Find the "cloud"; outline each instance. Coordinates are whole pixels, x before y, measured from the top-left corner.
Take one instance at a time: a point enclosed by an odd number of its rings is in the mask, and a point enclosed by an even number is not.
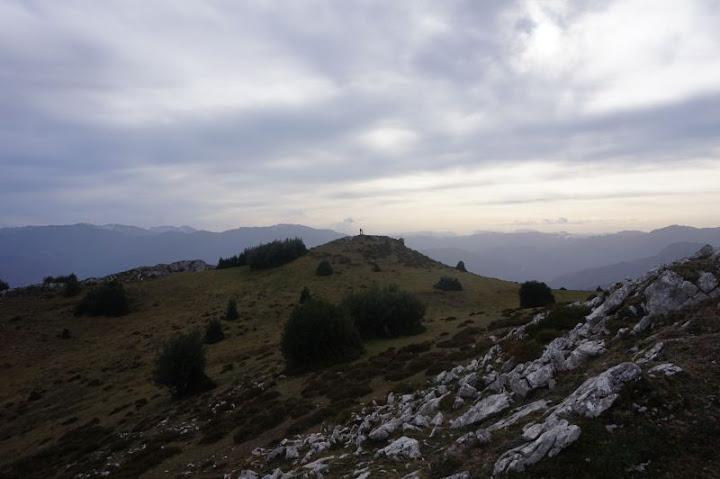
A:
[[[324,2],[224,1],[197,3],[118,1],[101,2],[35,0],[31,2],[0,2],[0,109],[0,201],[14,206],[0,223],[121,222],[150,225],[157,221],[219,229],[238,225],[295,221],[320,226],[335,226],[340,218],[352,217],[375,230],[470,230],[508,225],[508,218],[527,218],[519,209],[534,207],[532,218],[622,218],[619,201],[653,198],[656,205],[712,202],[720,143],[720,35],[717,31],[720,10],[713,1],[503,2]],[[685,216],[676,207],[672,222],[718,221],[717,215]],[[661,218],[656,206],[636,204],[633,217]],[[561,205],[570,211],[547,211]]]

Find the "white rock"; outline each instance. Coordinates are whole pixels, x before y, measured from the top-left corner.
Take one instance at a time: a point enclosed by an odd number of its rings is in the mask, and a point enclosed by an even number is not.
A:
[[[655,374],[659,375],[663,374],[666,376],[671,376],[683,372],[683,369],[676,365],[671,363],[663,363],[652,368],[648,371],[651,376]]]
[[[508,427],[516,423],[524,417],[534,412],[546,409],[548,405],[548,401],[544,400],[538,400],[520,408],[516,409],[514,413],[510,416],[495,423],[486,429],[490,432]]]
[[[419,446],[419,442],[415,439],[410,438],[406,436],[402,436],[387,446],[377,451],[375,457],[386,457],[397,460],[408,459],[417,459],[422,457]]]
[[[286,460],[290,460],[295,459],[299,457],[299,452],[297,448],[293,446],[288,446],[287,448],[286,446],[285,457]]]
[[[428,415],[438,410],[441,401],[447,394],[438,398],[432,399],[426,402],[419,407],[417,413],[424,415]]]
[[[378,441],[382,441],[387,439],[397,428],[400,424],[400,420],[392,420],[372,430],[368,435],[371,440]]]
[[[552,414],[558,416],[572,413],[589,417],[597,417],[610,407],[619,396],[619,392],[627,381],[636,379],[641,373],[640,367],[636,364],[631,362],[626,362],[610,368],[597,376],[587,380],[562,402]]]
[[[603,354],[605,351],[605,344],[603,340],[583,340],[578,345],[564,362],[562,366],[562,370],[571,370],[577,368],[581,363],[589,358]]]
[[[713,274],[708,272],[703,272],[697,280],[697,284],[701,290],[705,293],[709,293],[718,286],[718,280]]]
[[[645,316],[633,327],[632,332],[634,334],[638,334],[644,331],[649,328],[652,324],[652,322],[650,318],[650,316]]]
[[[639,364],[643,364],[647,363],[656,359],[662,350],[664,346],[664,342],[657,342],[653,347],[648,350],[644,350],[639,352],[635,355],[635,358],[640,358],[635,361]]]
[[[458,396],[466,399],[471,398],[475,398],[477,395],[477,390],[472,386],[470,384],[464,383],[459,389],[457,393]]]
[[[565,420],[560,420],[534,440],[505,452],[500,457],[496,462],[494,468],[494,474],[501,474],[507,472],[522,472],[529,466],[536,463],[545,457],[553,457],[570,444],[579,438],[581,431],[578,426],[570,424]]]
[[[691,257],[694,259],[705,259],[711,257],[713,254],[714,250],[712,246],[708,244],[706,244]]]
[[[674,272],[666,270],[652,283],[646,288],[644,292],[646,299],[646,309],[649,316],[664,314],[681,309],[697,293],[698,289],[694,284],[684,280],[681,276]]]
[[[547,385],[549,381],[553,376],[553,370],[552,366],[548,365],[544,365],[534,370],[526,375],[527,382],[528,382],[532,389],[535,389]]]
[[[424,428],[428,428],[430,427],[430,423],[427,417],[422,415],[417,415],[412,419],[412,423],[416,426]]]
[[[508,408],[511,404],[510,397],[507,393],[502,393],[493,395],[479,401],[468,409],[463,415],[455,419],[451,424],[451,428],[460,428],[477,423]]]
[[[430,423],[433,426],[437,427],[442,425],[444,421],[444,416],[442,412],[438,412],[433,418]]]
[[[612,293],[602,304],[589,314],[586,318],[589,323],[593,325],[602,317],[612,314],[635,290],[636,286],[634,283],[627,283]]]

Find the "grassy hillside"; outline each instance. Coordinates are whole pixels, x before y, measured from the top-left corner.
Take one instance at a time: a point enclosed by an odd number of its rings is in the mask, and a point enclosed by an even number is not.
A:
[[[513,321],[510,310],[518,306],[518,284],[463,273],[409,250],[399,241],[383,237],[363,236],[338,240],[311,250],[309,254],[285,266],[256,272],[244,267],[193,273],[176,273],[160,279],[125,284],[133,303],[131,314],[117,318],[73,316],[73,310],[80,298],[65,298],[53,291],[36,291],[0,299],[0,329],[3,339],[0,359],[3,387],[0,393],[0,473],[12,477],[73,477],[78,473],[98,474],[111,457],[117,465],[110,477],[173,477],[190,466],[195,477],[216,477],[218,471],[239,470],[255,446],[265,446],[292,433],[318,428],[322,421],[344,415],[364,401],[383,398],[389,389],[401,390],[422,382],[439,367],[482,354],[487,347],[488,325],[495,320]],[[337,303],[348,292],[392,283],[415,294],[427,304],[426,331],[416,336],[367,342],[365,355],[356,362],[300,376],[286,377],[279,347],[283,324],[306,286],[313,293]],[[163,341],[174,333],[203,327],[213,317],[223,318],[229,298],[236,298],[241,319],[223,323],[227,339],[208,347],[208,374],[219,387],[198,397],[174,401],[150,382],[153,360]],[[459,278],[464,291],[442,291],[432,288],[443,274]],[[558,302],[586,299],[588,292],[555,291]],[[319,261],[329,259],[335,274],[321,278],[314,273]],[[64,328],[71,332],[68,340],[59,337]]]

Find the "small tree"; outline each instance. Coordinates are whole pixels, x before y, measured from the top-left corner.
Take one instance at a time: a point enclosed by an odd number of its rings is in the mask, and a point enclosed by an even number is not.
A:
[[[81,285],[74,273],[69,275],[64,283],[64,286],[62,290],[62,295],[66,297],[71,297],[76,295],[80,293],[81,289]]]
[[[98,286],[89,291],[87,294],[75,308],[75,314],[80,315],[87,314],[93,316],[105,315],[106,316],[120,316],[129,313],[129,302],[127,294],[122,284],[116,281],[113,281],[106,284]]]
[[[457,278],[447,277],[449,276],[443,276],[433,287],[437,289],[448,291],[461,291],[463,288],[460,282]]]
[[[467,270],[463,261],[462,260],[458,262],[456,266],[456,269],[462,272],[467,272]]]
[[[550,288],[549,288],[545,282],[532,281],[528,281],[522,284],[519,290],[520,306],[521,308],[542,307],[555,304],[555,299]]]
[[[301,292],[300,298],[299,299],[299,303],[303,303],[308,300],[311,296],[310,290],[309,290],[307,286],[305,286]]]
[[[393,284],[383,288],[374,287],[363,292],[348,294],[343,300],[343,305],[349,313],[358,331],[363,338],[393,337],[416,334],[425,330],[422,323],[426,309],[425,305],[409,292],[403,291]]]
[[[357,358],[362,354],[363,348],[360,337],[352,322],[345,314],[343,309],[319,298],[309,298],[302,304],[296,306],[285,324],[281,342],[281,349],[286,361],[288,370],[297,371],[314,367],[323,364],[349,361]]]
[[[177,398],[191,395],[214,387],[212,380],[205,375],[206,357],[201,334],[197,329],[187,334],[176,335],[166,341],[156,359],[152,379],[157,386],[168,388],[172,397]]]
[[[333,274],[333,269],[329,261],[327,260],[322,260],[318,265],[316,271],[316,275],[321,276],[329,276]]]
[[[213,344],[218,342],[224,339],[225,335],[223,331],[222,324],[217,318],[212,318],[208,323],[205,330],[204,342],[207,344]]]
[[[240,317],[239,313],[237,309],[237,304],[235,299],[231,298],[228,301],[226,312],[225,319],[231,321],[239,318]]]
[[[10,287],[8,283],[1,279],[0,280],[0,291],[4,291],[5,290],[10,289]]]

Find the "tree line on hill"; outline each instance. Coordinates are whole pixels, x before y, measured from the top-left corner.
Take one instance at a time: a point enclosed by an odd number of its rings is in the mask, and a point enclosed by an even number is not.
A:
[[[302,239],[298,238],[289,238],[284,240],[278,240],[243,249],[243,252],[228,258],[220,258],[217,265],[217,269],[223,269],[248,265],[252,269],[265,269],[280,266],[306,254],[308,250]]]

